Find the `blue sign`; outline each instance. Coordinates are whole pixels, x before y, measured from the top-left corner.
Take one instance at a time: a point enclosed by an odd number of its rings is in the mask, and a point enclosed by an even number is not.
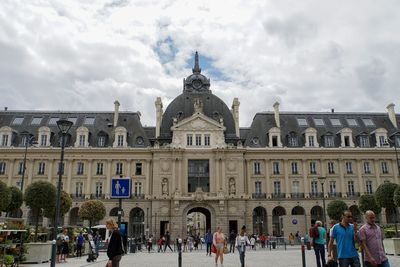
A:
[[[111,198],[130,198],[131,194],[131,179],[128,177],[124,178],[112,178],[111,183]]]
[[[297,219],[293,219],[292,222],[292,224],[296,225],[298,223]]]

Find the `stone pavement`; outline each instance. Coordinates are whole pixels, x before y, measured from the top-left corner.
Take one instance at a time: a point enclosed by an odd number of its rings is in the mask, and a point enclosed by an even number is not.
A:
[[[280,266],[285,267],[302,267],[301,255],[301,251],[299,246],[290,247],[286,250],[268,250],[246,251],[246,267],[250,267],[267,266],[276,267]],[[166,267],[178,267],[178,253],[170,252],[165,253],[150,252],[152,253],[142,252],[127,254],[122,258],[120,267],[151,267],[155,266]],[[182,267],[214,267],[214,257],[206,256],[204,250],[182,253]],[[78,258],[69,258],[66,263],[57,264],[58,267],[104,267],[107,260],[105,253],[101,252],[98,260],[93,263],[86,263],[86,257]],[[236,267],[240,266],[239,257],[237,253],[233,254],[226,254],[224,258],[224,267]],[[316,267],[314,251],[306,251],[306,267]],[[400,266],[400,256],[392,256],[388,255],[389,260],[392,267]],[[22,267],[49,267],[50,263],[43,263],[41,264],[23,264]]]

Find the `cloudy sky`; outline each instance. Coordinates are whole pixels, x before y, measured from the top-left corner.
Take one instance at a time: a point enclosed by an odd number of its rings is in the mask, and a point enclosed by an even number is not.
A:
[[[283,111],[330,111],[331,107],[338,111],[368,111],[385,112],[387,104],[394,102],[398,112],[400,104],[400,1],[391,0],[376,1],[372,0],[296,1],[203,0],[199,1],[144,0],[0,0],[0,106],[15,110],[73,110],[82,111],[105,110],[112,111],[114,99],[120,101],[122,110],[138,111],[142,112],[142,124],[155,125],[154,101],[157,96],[163,97],[164,109],[182,90],[182,80],[191,73],[194,51],[199,51],[202,73],[211,78],[211,90],[230,106],[234,97],[240,99],[240,123],[242,127],[249,126],[256,112],[271,110],[274,102],[279,101]]]

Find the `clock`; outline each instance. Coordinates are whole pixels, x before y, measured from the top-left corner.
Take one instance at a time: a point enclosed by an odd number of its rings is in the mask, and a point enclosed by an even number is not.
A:
[[[193,88],[198,89],[202,87],[202,82],[200,80],[196,79],[197,80],[193,80],[192,83]]]

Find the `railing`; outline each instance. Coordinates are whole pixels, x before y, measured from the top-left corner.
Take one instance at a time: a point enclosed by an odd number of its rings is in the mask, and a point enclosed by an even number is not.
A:
[[[323,196],[322,192],[313,192],[315,193],[310,193],[310,198],[323,198]]]
[[[255,199],[266,199],[266,193],[252,193],[252,198]]]
[[[360,196],[360,192],[347,192],[347,196],[350,197],[359,197]]]
[[[104,199],[105,198],[105,194],[91,194],[90,197],[90,199]]]
[[[342,197],[342,193],[338,192],[329,192],[328,195],[330,197]]]
[[[304,198],[304,193],[291,193],[291,198]]]
[[[85,195],[83,194],[70,194],[70,197],[73,199],[84,199],[85,197]]]
[[[285,198],[285,193],[273,193],[272,196],[272,198],[278,199],[281,198]]]
[[[131,197],[133,199],[144,199],[145,198],[145,194],[132,194]]]

